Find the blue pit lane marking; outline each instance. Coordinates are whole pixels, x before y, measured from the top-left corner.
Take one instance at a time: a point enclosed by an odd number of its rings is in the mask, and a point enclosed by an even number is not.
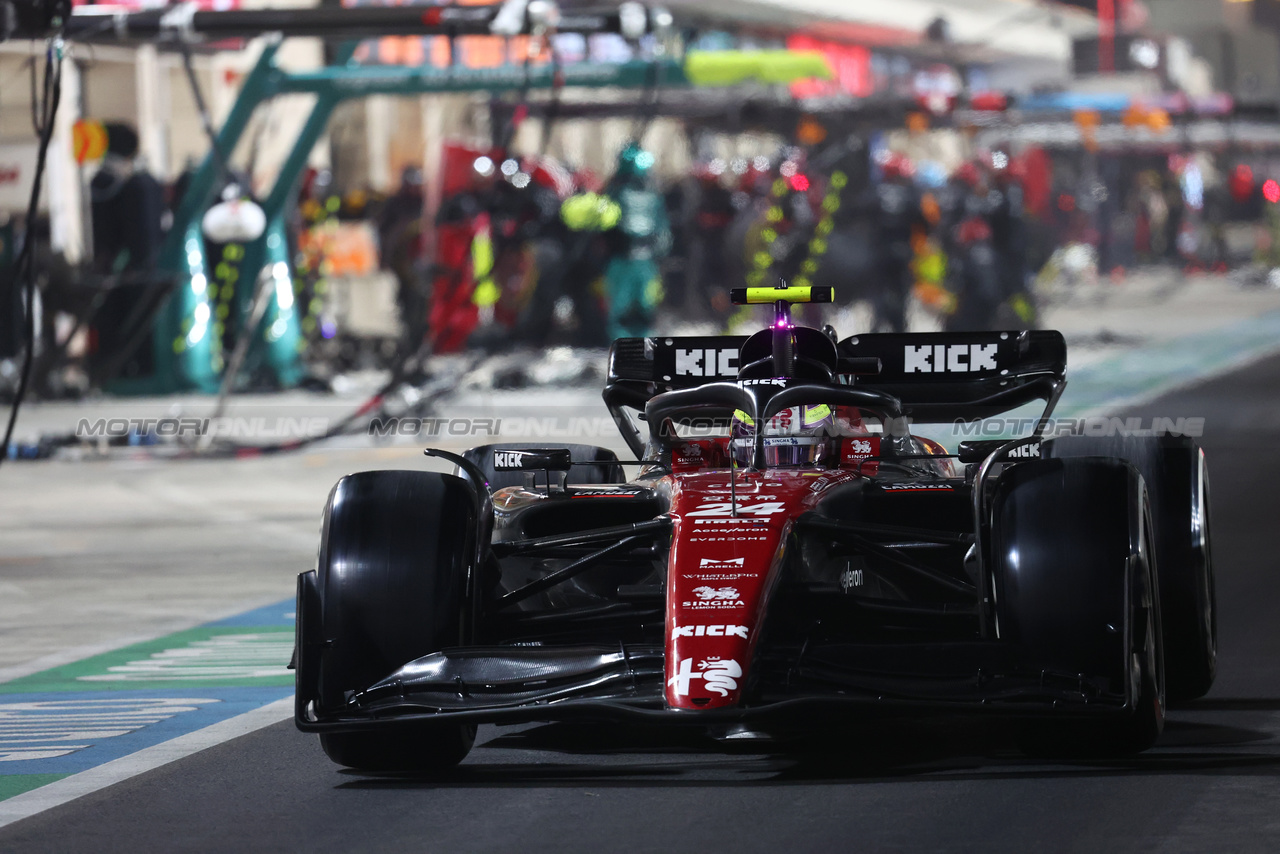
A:
[[[295,602],[289,599],[189,630],[18,679],[0,687],[0,802],[57,780],[95,768],[292,696],[293,687],[280,684],[288,654],[284,652],[274,675],[266,679],[205,677],[197,671],[211,651],[207,641],[190,642],[189,637],[204,637],[203,630],[212,630],[214,637],[260,637],[264,630],[292,630]],[[173,647],[164,662],[186,663],[188,654],[196,672],[183,672],[182,678],[166,678],[166,670],[158,670],[157,685],[126,675],[111,677],[122,668],[106,666],[116,659],[137,657],[155,661],[155,651]],[[212,648],[211,673],[224,673],[240,647]],[[245,673],[261,671],[261,652],[246,644],[247,667],[231,669]],[[235,635],[235,628],[256,628],[256,634]]]
[[[295,600],[291,599],[259,608],[216,621],[204,624],[209,627],[235,627],[250,626],[254,627],[273,626],[285,626],[292,627],[294,623]]]
[[[15,774],[75,774],[182,735],[203,728],[291,695],[289,688],[248,688],[180,689],[43,694],[13,694],[0,697],[0,775]],[[42,754],[36,758],[24,758],[27,751]],[[66,751],[62,756],[47,755]]]

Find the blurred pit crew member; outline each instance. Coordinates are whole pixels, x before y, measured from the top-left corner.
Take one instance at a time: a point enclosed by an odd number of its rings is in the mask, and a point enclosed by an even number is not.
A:
[[[924,215],[921,195],[914,183],[914,164],[905,155],[890,152],[880,159],[882,180],[865,191],[857,206],[872,225],[872,250],[876,284],[874,298],[875,313],[873,331],[905,332],[907,326],[906,307],[914,279],[912,263],[914,257],[913,234],[927,234],[930,226]]]
[[[1019,164],[1006,152],[995,151],[990,156],[992,183],[989,218],[999,274],[1001,296],[1003,300],[998,321],[999,326],[1011,325],[1015,328],[1027,328],[1035,325],[1037,315],[1028,286],[1029,274],[1027,259],[1028,241],[1023,186],[1023,172]]]
[[[942,240],[948,259],[948,288],[955,297],[955,310],[945,321],[945,331],[983,331],[998,328],[997,314],[1002,301],[1002,282],[994,241],[992,222],[997,202],[985,164],[971,160],[959,166],[940,196]]]
[[[610,338],[648,336],[651,331],[654,313],[663,296],[658,260],[669,253],[672,241],[663,197],[652,188],[651,171],[655,161],[653,155],[632,142],[620,155],[617,170],[606,192],[619,209],[617,228],[611,236],[611,257],[605,271],[608,312],[608,330]]]

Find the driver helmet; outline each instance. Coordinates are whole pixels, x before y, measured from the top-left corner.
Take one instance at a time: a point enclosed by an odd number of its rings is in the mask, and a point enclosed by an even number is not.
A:
[[[764,460],[766,467],[810,467],[823,464],[832,456],[834,444],[838,442],[832,408],[825,404],[788,407],[771,416],[763,430]],[[739,410],[734,413],[732,425],[732,449],[737,465],[750,466],[754,449],[755,421],[746,413]]]

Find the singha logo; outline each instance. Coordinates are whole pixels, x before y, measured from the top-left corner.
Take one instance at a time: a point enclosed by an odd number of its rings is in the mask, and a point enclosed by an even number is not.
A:
[[[700,586],[692,590],[700,600],[736,600],[738,597],[738,592],[736,588],[732,587],[727,587],[715,588],[708,586]]]

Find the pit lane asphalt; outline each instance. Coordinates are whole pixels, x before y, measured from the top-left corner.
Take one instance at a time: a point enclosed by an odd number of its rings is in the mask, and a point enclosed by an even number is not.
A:
[[[1204,416],[1211,473],[1220,627],[1220,676],[1209,698],[1173,712],[1158,747],[1130,761],[1041,765],[1021,757],[1000,727],[974,724],[851,723],[840,743],[821,743],[801,753],[732,753],[689,736],[576,726],[482,727],[476,748],[456,773],[439,780],[368,776],[341,771],[323,756],[315,740],[282,723],[213,748],[0,830],[0,852],[273,851],[342,852],[387,851],[885,851],[1280,851],[1280,582],[1275,558],[1280,462],[1280,362],[1280,356],[1145,405],[1131,412],[1142,416]]]

